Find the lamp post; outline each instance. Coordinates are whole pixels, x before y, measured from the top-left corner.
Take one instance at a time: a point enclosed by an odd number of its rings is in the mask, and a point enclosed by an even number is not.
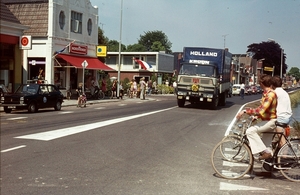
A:
[[[118,70],[117,81],[118,79],[117,86],[117,98],[119,98],[120,91],[119,86],[120,80],[120,76],[121,60],[121,50],[122,34],[122,20],[123,4],[123,0],[121,0],[121,5],[120,20],[120,34],[119,49],[119,53],[118,60],[119,58]]]
[[[281,61],[280,66],[280,78],[283,79],[282,77],[283,65],[283,54],[284,50],[281,48],[280,47],[281,52],[280,50],[280,57]],[[268,38],[268,40],[275,43],[276,41],[274,39]]]

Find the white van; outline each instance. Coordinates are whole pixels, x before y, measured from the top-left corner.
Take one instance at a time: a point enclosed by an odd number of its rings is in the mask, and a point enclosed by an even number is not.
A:
[[[232,95],[235,96],[236,95],[240,95],[241,87],[241,85],[239,84],[234,84],[232,87]]]

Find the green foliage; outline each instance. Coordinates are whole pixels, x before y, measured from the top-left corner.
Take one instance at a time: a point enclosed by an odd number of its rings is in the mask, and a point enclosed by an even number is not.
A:
[[[107,45],[107,44],[109,40],[108,38],[104,36],[104,32],[99,26],[98,29],[98,45]]]
[[[280,75],[281,69],[281,53],[283,50],[279,44],[273,41],[267,41],[269,42],[254,43],[249,45],[248,48],[247,52],[249,52],[254,53],[253,58],[258,60],[260,59],[264,59],[263,63],[263,67],[275,67],[274,75]],[[286,58],[286,56],[283,51],[283,58],[282,65],[283,63],[282,69],[282,73],[285,74],[287,69],[287,65],[285,64]]]
[[[122,83],[123,83],[124,94],[126,91],[127,93],[127,91],[130,87],[130,82],[129,78],[125,78]]]
[[[109,40],[107,46],[108,46],[107,50],[111,52],[118,52],[119,50],[119,42],[116,40]],[[121,51],[126,51],[126,46],[122,44],[121,45]]]
[[[129,45],[127,46],[127,50],[125,51],[130,52],[142,52],[147,51],[145,46],[142,45],[137,43],[138,44]]]
[[[288,75],[295,77],[297,82],[299,81],[300,77],[300,73],[299,68],[295,67],[292,67],[288,73]]]
[[[173,87],[162,84],[161,85],[157,85],[158,93],[163,94],[173,94],[174,92],[174,88]]]
[[[152,44],[151,49],[151,51],[157,51],[155,52],[164,51],[166,50],[164,46],[163,46],[161,42],[157,41],[156,41]]]
[[[297,91],[292,93],[290,94],[289,94],[291,102],[291,105],[294,109],[300,102],[300,90]]]
[[[152,46],[155,49],[165,49],[162,51],[165,51],[167,53],[172,53],[171,46],[172,48],[172,43],[169,41],[167,36],[161,31],[149,31],[147,32],[143,32],[145,33],[144,35],[140,35],[140,40],[139,38],[138,43],[146,47],[148,51],[149,50],[152,50]],[[157,42],[161,43],[161,46],[159,46],[159,44]]]

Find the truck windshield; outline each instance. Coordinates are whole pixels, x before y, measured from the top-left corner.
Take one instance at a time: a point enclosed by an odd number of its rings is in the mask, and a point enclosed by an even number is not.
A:
[[[179,72],[179,74],[184,75],[193,75],[202,76],[211,77],[215,77],[215,70],[214,66],[207,65],[203,65],[187,64],[183,64]]]

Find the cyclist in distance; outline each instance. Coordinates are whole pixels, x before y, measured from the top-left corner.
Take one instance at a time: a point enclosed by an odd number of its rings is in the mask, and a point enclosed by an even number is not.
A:
[[[260,78],[259,83],[264,92],[263,93],[260,106],[256,108],[247,108],[239,112],[236,117],[238,120],[244,114],[253,115],[257,118],[259,118],[263,121],[268,121],[267,123],[259,125],[251,126],[246,132],[247,137],[251,148],[252,154],[260,154],[257,160],[262,160],[267,159],[272,157],[271,151],[267,148],[260,137],[258,133],[273,131],[275,130],[276,126],[275,124],[277,116],[276,114],[277,100],[277,96],[275,92],[272,88],[271,75],[262,74]]]

